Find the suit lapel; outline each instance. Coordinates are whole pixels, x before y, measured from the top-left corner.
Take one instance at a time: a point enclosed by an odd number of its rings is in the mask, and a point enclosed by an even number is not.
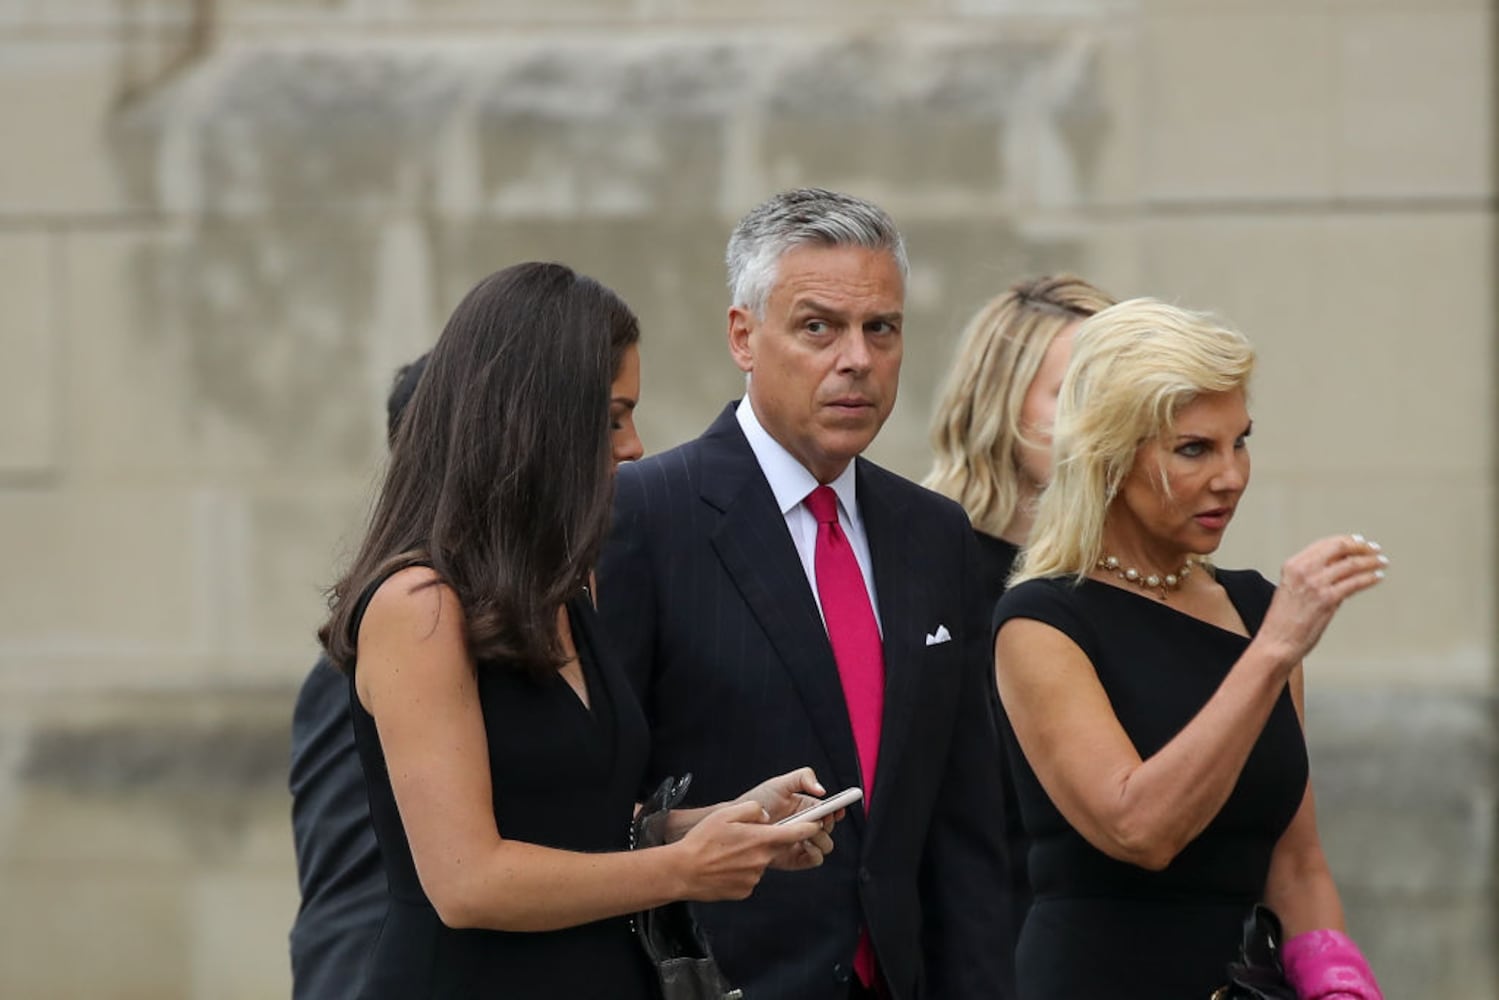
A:
[[[894,780],[897,761],[901,760],[915,718],[907,708],[915,703],[919,677],[918,664],[924,642],[923,622],[913,621],[913,600],[920,576],[913,569],[909,541],[912,532],[904,522],[904,509],[889,490],[881,490],[867,463],[858,458],[856,468],[858,501],[870,549],[875,590],[878,597],[885,670],[885,690],[880,753],[873,799],[877,804],[881,799],[881,790]]]
[[[839,675],[816,602],[776,501],[730,407],[704,435],[702,499],[721,514],[710,542],[744,600],[763,629],[803,703],[816,736],[836,773],[821,776],[829,790],[859,784],[859,765]]]

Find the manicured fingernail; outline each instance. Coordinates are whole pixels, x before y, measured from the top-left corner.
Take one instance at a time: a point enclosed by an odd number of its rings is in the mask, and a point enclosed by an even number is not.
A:
[[[1367,544],[1373,551],[1378,552],[1382,550],[1382,548],[1379,543],[1370,540]]]
[[[1363,544],[1366,540],[1361,534],[1355,533],[1351,537],[1356,543]]]
[[[1377,580],[1383,580],[1387,574],[1382,570],[1377,570],[1374,574]]]
[[[1389,565],[1390,561],[1388,557],[1382,554],[1377,557],[1378,561],[1382,565]]]

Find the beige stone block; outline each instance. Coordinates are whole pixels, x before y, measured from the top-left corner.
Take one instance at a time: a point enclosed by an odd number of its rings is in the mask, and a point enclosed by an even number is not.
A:
[[[107,996],[114,1000],[187,1000],[192,997],[191,910],[183,882],[153,871],[137,872],[126,866],[57,865],[19,867],[7,864],[0,868],[0,882],[6,889],[0,896],[0,996],[42,1000],[73,1000],[78,997]]]
[[[1251,445],[1257,463],[1270,470],[1318,474],[1336,471],[1434,473],[1487,467],[1491,448],[1492,308],[1487,285],[1493,264],[1488,222],[1483,216],[1428,215],[1216,217],[1151,222],[1145,229],[1145,288],[1160,298],[1219,313],[1253,340],[1260,358],[1251,402],[1257,425]]]
[[[728,356],[726,336],[727,293],[722,259],[731,222],[715,216],[680,218],[484,221],[444,226],[436,239],[436,296],[445,317],[475,282],[494,269],[525,260],[561,260],[615,289],[636,312],[641,322],[642,396],[635,423],[648,452],[658,452],[697,436],[729,401],[743,393],[743,378]]]
[[[943,0],[942,6],[963,16],[1007,18],[1019,15],[1066,15],[1084,17],[1097,17],[1108,14],[1130,14],[1137,9],[1142,0]]]
[[[1145,135],[1143,193],[1157,201],[1276,199],[1326,196],[1333,188],[1334,152],[1329,136],[1335,134],[1335,73],[1329,59],[1331,18],[1315,10],[1214,11],[1208,12],[1163,12],[1144,18],[1141,54]]]
[[[1089,36],[1098,39],[1094,57],[1088,71],[1097,82],[1090,96],[1091,112],[1072,116],[1061,126],[1071,137],[1070,145],[1082,154],[1075,159],[1084,169],[1079,179],[1080,203],[1088,207],[1109,206],[1138,207],[1144,182],[1142,167],[1149,108],[1144,87],[1145,74],[1139,33],[1108,27],[1094,28]]]
[[[1378,894],[1346,891],[1342,893],[1348,914],[1349,932],[1365,953],[1386,997],[1420,997],[1424,1000],[1499,1000],[1499,953],[1492,944],[1499,935],[1493,900],[1476,894],[1453,897],[1442,894],[1414,893]]]
[[[958,33],[944,26],[893,36],[835,38],[784,47],[746,144],[753,158],[753,170],[734,164],[769,190],[809,183],[855,191],[878,200],[899,217],[919,212],[960,219],[975,213],[1065,210],[1096,204],[1133,203],[1138,185],[1138,66],[1133,35],[1107,33],[1090,23],[1063,22],[1045,29],[1008,33],[987,28]],[[881,65],[881,73],[871,77],[868,66]]]
[[[1492,473],[1493,450],[1494,336],[1492,218],[1476,214],[1339,218],[1330,223],[1322,333],[1306,337],[1298,354],[1302,378],[1292,391],[1302,426],[1318,429],[1302,438],[1301,462],[1306,468],[1338,467],[1397,472],[1423,478],[1443,473]]]
[[[1324,476],[1300,482],[1291,497],[1287,532],[1303,544],[1328,535],[1356,531],[1378,541],[1392,561],[1385,582],[1345,603],[1307,663],[1320,684],[1389,685],[1486,689],[1493,681],[1494,572],[1492,563],[1494,491],[1490,474],[1411,476],[1393,472],[1380,475]]]
[[[389,14],[389,0],[256,0],[215,0],[212,10],[216,29],[227,37],[246,36],[258,39],[288,31],[324,30],[344,33],[368,27],[387,27],[395,15]],[[409,16],[401,18],[416,27],[419,23]]]
[[[244,601],[232,611],[235,623],[228,631],[233,653],[251,660],[247,676],[259,680],[281,675],[274,666],[279,661],[293,664],[289,677],[299,680],[317,654],[315,632],[327,616],[325,589],[333,584],[356,552],[363,535],[368,508],[376,487],[372,482],[370,490],[289,490],[252,496],[246,504]]]
[[[183,490],[142,488],[92,491],[0,492],[0,541],[9,571],[0,584],[0,653],[8,669],[43,669],[52,656],[94,658],[102,665],[117,657],[209,648],[214,644],[215,592],[220,585],[216,568],[202,558],[211,548],[212,518],[200,499]],[[165,657],[162,670],[177,661]]]
[[[202,16],[202,4],[191,0],[52,0],[0,0],[0,27],[85,29],[126,27],[137,30],[165,27],[182,27],[192,24],[195,15]]]
[[[182,372],[182,362],[167,340],[169,290],[152,273],[150,261],[171,251],[189,252],[157,237],[92,233],[70,237],[65,245],[66,263],[63,291],[67,387],[70,404],[65,411],[65,431],[71,467],[80,472],[119,473],[127,470],[138,475],[161,477],[185,467],[192,453],[191,397]]]
[[[111,151],[109,131],[113,108],[123,93],[118,49],[107,43],[14,40],[0,41],[0,134],[7,137],[5,154],[0,157],[0,216],[26,216],[42,213],[74,215],[120,210],[131,204]]]
[[[1430,9],[1387,13],[1361,12],[1344,15],[1337,23],[1339,118],[1338,191],[1348,197],[1481,197],[1494,191],[1494,98],[1491,83],[1495,58],[1493,9]]]
[[[1158,14],[1182,12],[1245,11],[1269,10],[1350,12],[1354,13],[1446,9],[1477,9],[1489,6],[1491,0],[1133,0],[1132,7],[1150,14]]]
[[[653,0],[561,0],[541,8],[528,0],[396,0],[390,6],[390,17],[426,23],[453,20],[469,22],[538,22],[568,22],[578,20],[632,20],[644,6],[649,6]]]
[[[182,236],[94,235],[74,237],[69,246],[66,290],[69,398],[67,433],[71,464],[89,476],[130,479],[243,473],[316,480],[367,475],[383,446],[383,406],[392,368],[374,359],[385,321],[379,312],[382,278],[403,289],[405,277],[382,273],[379,229],[355,220],[305,218],[214,224]]]
[[[231,29],[248,28],[260,29],[311,24],[388,28],[394,25],[413,30],[452,25],[539,24],[630,19],[647,0],[563,0],[541,6],[521,0],[217,0],[216,10]]]
[[[118,797],[102,798],[74,794],[50,787],[25,784],[9,798],[6,809],[12,818],[0,829],[0,859],[7,863],[28,866],[75,866],[128,868],[143,875],[150,871],[169,873],[180,870],[184,861],[182,834],[170,825],[158,802]]]
[[[276,872],[232,871],[205,874],[196,880],[191,893],[192,939],[189,948],[192,967],[193,997],[207,1000],[252,1000],[290,995],[291,980],[286,937],[297,910],[299,900],[295,872],[287,868]]]
[[[1492,0],[1322,0],[1332,11],[1353,13],[1376,12],[1421,11],[1467,9],[1492,9]]]
[[[626,217],[687,215],[713,210],[717,202],[719,178],[724,166],[724,124],[714,116],[674,116],[644,108],[644,115],[564,118],[497,110],[483,116],[478,128],[482,204],[491,212],[516,215]]]
[[[231,755],[241,755],[249,723],[242,721],[217,728],[222,738],[218,761],[178,764],[176,772],[159,760],[152,763],[142,744],[155,739],[155,749],[179,749],[213,753],[207,729],[184,730],[179,719],[165,724],[143,713],[127,716],[124,727],[94,736],[94,753],[117,749],[132,757],[108,774],[100,760],[79,759],[80,739],[63,746],[56,739],[34,748],[22,765],[15,789],[6,793],[6,821],[0,825],[0,863],[42,867],[72,865],[160,873],[167,878],[200,869],[242,868],[279,873],[293,864],[285,780],[285,760],[291,704],[282,705],[288,723],[258,734],[262,756],[274,743],[274,774],[247,775]],[[70,752],[72,760],[57,759]]]
[[[0,477],[39,473],[56,468],[59,377],[57,362],[59,325],[56,314],[55,256],[53,242],[43,234],[0,235],[0,358],[4,359],[0,367]]]
[[[290,800],[283,783],[273,788],[258,788],[249,809],[241,815],[243,819],[233,863],[235,870],[262,874],[278,885],[284,879],[288,879],[296,892],[295,858],[289,818]],[[288,702],[286,713],[288,730],[291,706]]]
[[[1000,124],[966,116],[905,112],[892,108],[875,108],[853,116],[834,111],[822,116],[814,110],[769,119],[761,130],[758,173],[765,179],[768,192],[808,184],[859,193],[883,204],[952,198],[987,199],[1005,185]]]
[[[1133,218],[1096,220],[1089,220],[1078,228],[1087,235],[1082,241],[1082,257],[1076,262],[1064,259],[1057,266],[1073,270],[1106,292],[1117,301],[1148,294],[1143,279],[1143,250],[1142,229]]]
[[[845,23],[863,21],[867,18],[930,14],[941,9],[941,0],[832,0],[812,6],[792,0],[766,0],[749,7],[706,0],[639,0],[643,12],[650,16],[663,19],[689,20],[694,19],[734,21],[748,18],[783,23],[789,18],[801,23],[813,20]]]

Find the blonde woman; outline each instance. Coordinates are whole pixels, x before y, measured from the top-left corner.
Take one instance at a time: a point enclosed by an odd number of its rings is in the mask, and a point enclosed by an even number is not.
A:
[[[1284,919],[1286,973],[1301,997],[1375,998],[1381,995],[1364,959],[1344,934],[1341,904],[1320,845],[1302,727],[1302,662],[1344,601],[1381,581],[1388,559],[1358,534],[1320,539],[1285,562],[1278,588],[1255,572],[1214,569],[1202,561],[1217,549],[1249,482],[1247,390],[1255,356],[1243,337],[1202,316],[1142,298],[1103,311],[1079,327],[1055,415],[1053,480],[1041,497],[1028,547],[996,612],[996,673],[1030,848],[1035,897],[1016,953],[1020,997],[1030,1000],[1087,996],[1206,998],[1224,984],[1249,909],[1264,900]]]
[[[1017,552],[1029,533],[1035,502],[1050,475],[1050,425],[1057,395],[1069,359],[1073,332],[1082,321],[1115,302],[1108,294],[1071,273],[1026,279],[990,301],[971,318],[961,336],[954,363],[942,387],[932,425],[934,465],[922,484],[961,503],[979,535],[989,606],[999,598]]]
[[[1057,396],[1070,355],[1073,333],[1082,321],[1114,303],[1109,295],[1076,275],[1060,274],[1026,279],[989,301],[971,318],[959,341],[956,358],[941,391],[931,431],[935,462],[923,485],[958,501],[967,511],[979,543],[981,581],[986,611],[1000,598],[1019,549],[1028,538],[1036,500],[1050,476],[1050,429]],[[1030,903],[1026,845],[1012,775],[1002,773],[1012,934],[1017,934]]]

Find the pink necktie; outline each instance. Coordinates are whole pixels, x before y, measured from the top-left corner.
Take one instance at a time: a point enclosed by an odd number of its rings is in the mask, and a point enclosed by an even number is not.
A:
[[[813,560],[819,601],[840,677],[862,774],[866,816],[877,764],[884,696],[884,668],[881,638],[862,572],[838,520],[836,495],[830,487],[820,484],[803,501],[819,524]],[[872,987],[875,979],[875,962],[867,931],[862,929],[854,959],[854,970],[863,984]]]

